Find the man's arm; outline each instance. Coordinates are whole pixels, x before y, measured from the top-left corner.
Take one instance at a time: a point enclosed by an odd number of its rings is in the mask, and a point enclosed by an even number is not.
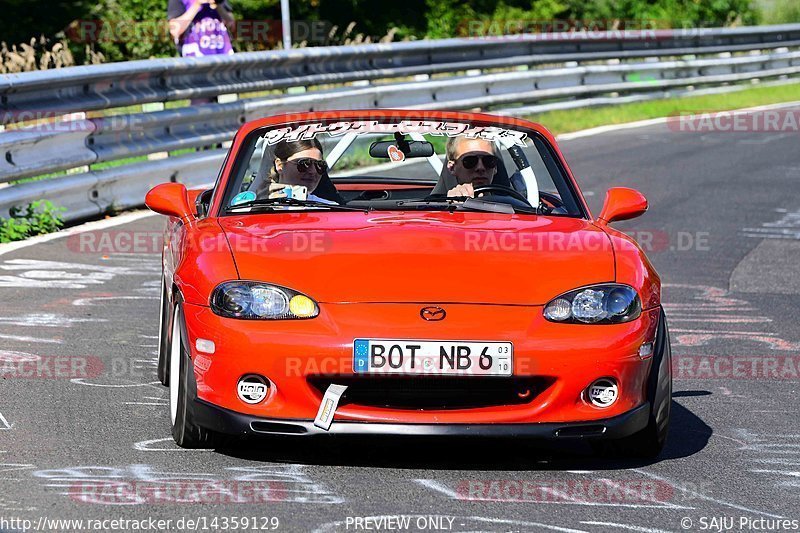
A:
[[[226,25],[227,28],[231,29],[235,22],[229,3],[225,0],[218,2],[213,1],[215,0],[210,0],[210,6],[216,9],[222,20]]]
[[[181,0],[171,0],[168,8],[169,26],[170,33],[176,43],[189,27],[197,14],[200,11],[202,2],[199,0],[195,0],[190,7],[181,14],[175,17],[175,14],[182,10],[183,6]]]

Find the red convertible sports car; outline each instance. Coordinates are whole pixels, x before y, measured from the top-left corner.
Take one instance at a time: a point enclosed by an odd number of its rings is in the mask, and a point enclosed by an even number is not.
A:
[[[147,206],[169,217],[165,233],[158,375],[170,391],[170,410],[174,440],[182,447],[209,446],[217,436],[414,435],[527,437],[553,440],[584,439],[601,452],[654,457],[662,450],[668,430],[672,386],[670,345],[657,274],[636,242],[608,225],[646,212],[646,198],[632,189],[610,188],[600,215],[593,217],[552,135],[541,126],[524,120],[473,113],[394,110],[307,113],[269,117],[240,127],[213,189],[193,192],[178,183],[159,184],[146,195]]]

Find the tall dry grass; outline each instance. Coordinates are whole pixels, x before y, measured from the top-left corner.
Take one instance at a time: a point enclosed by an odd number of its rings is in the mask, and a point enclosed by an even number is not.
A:
[[[30,39],[29,43],[14,44],[9,46],[6,42],[0,42],[0,73],[2,74],[54,69],[76,65],[76,61],[65,39],[53,42],[43,37]],[[88,44],[86,47],[84,64],[98,64],[104,61],[103,55],[95,51]]]
[[[54,69],[77,65],[76,60],[68,45],[68,41],[63,37],[58,40],[51,41],[43,37],[33,38],[27,43],[9,45],[5,42],[0,42],[0,74],[14,73]],[[327,38],[324,43],[302,41],[294,43],[294,47],[299,48],[322,45],[351,45],[368,44],[373,42],[386,43],[393,42],[398,31],[397,27],[389,29],[386,34],[377,39],[356,31],[356,22],[352,22],[343,29],[333,25],[327,33]],[[234,41],[234,48],[239,51],[250,51],[281,48],[282,44],[278,38],[274,42],[265,43]],[[105,56],[87,44],[85,50],[83,64],[97,64],[105,62]]]
[[[350,22],[343,30],[337,25],[331,26],[326,32],[325,38],[318,42],[303,40],[293,43],[293,48],[303,48],[313,46],[323,46],[354,45],[376,43],[389,43],[394,42],[399,29],[395,27],[388,30],[386,34],[376,39],[363,33],[355,31],[357,22]],[[238,51],[259,51],[271,49],[282,49],[283,45],[279,35],[273,34],[269,42],[257,42],[241,40],[234,41],[234,48]],[[406,38],[401,40],[410,40]]]

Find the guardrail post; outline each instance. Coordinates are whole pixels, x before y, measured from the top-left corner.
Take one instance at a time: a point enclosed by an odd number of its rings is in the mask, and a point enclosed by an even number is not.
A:
[[[146,103],[142,105],[142,112],[146,113],[163,111],[166,105],[162,102],[154,102],[152,103]],[[157,152],[146,155],[148,160],[156,160],[165,159],[169,156],[169,152]]]

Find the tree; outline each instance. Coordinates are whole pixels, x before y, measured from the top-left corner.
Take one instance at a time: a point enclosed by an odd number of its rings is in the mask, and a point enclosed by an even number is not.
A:
[[[74,20],[88,16],[90,10],[95,3],[87,0],[4,0],[3,11],[4,22],[0,30],[0,40],[10,44],[29,42],[31,38],[43,35],[48,38],[52,38],[58,33],[62,31]]]

